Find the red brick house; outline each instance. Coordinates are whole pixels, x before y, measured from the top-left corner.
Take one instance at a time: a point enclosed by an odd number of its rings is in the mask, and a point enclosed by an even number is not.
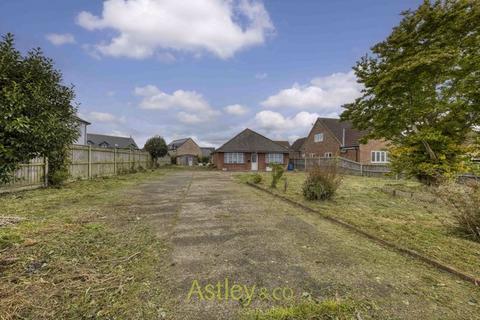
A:
[[[195,141],[191,138],[185,138],[183,139],[179,139],[175,140],[168,144],[168,153],[170,157],[175,158],[176,164],[186,166],[190,166],[198,164],[198,158],[202,156],[202,152],[201,149]]]
[[[269,164],[278,163],[282,164],[286,166],[289,161],[289,149],[281,144],[275,142],[247,128],[217,149],[213,155],[213,162],[218,169],[229,171],[265,171]]]
[[[299,150],[300,157],[333,157],[337,156],[349,159],[364,164],[388,163],[387,142],[379,140],[370,140],[365,144],[360,143],[360,139],[366,135],[366,132],[355,129],[350,122],[332,118],[318,118]]]

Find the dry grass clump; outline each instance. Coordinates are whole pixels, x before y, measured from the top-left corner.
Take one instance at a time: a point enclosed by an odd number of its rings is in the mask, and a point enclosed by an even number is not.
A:
[[[305,199],[310,200],[327,200],[333,197],[342,180],[341,176],[337,173],[337,167],[334,165],[330,165],[326,166],[316,166],[312,168],[309,172],[307,177],[303,185],[302,190]]]
[[[461,185],[454,183],[446,184],[440,187],[437,192],[440,198],[453,208],[452,214],[456,221],[458,228],[469,237],[470,237],[476,241],[480,242],[480,183],[476,182],[473,182],[466,185]]]

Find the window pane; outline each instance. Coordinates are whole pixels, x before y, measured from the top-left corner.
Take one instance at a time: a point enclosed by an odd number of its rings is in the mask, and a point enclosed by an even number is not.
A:
[[[371,153],[371,161],[374,162],[375,162],[375,153],[373,150]]]
[[[381,152],[381,162],[385,162],[385,152]]]
[[[266,156],[266,163],[283,163],[283,154],[275,153],[268,153]]]

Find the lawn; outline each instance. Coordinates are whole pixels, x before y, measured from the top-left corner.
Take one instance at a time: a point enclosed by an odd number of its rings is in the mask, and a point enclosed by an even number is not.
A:
[[[158,319],[161,315],[161,294],[157,269],[161,262],[164,245],[158,241],[147,224],[133,216],[124,208],[115,206],[116,202],[125,197],[125,191],[141,182],[163,176],[167,170],[157,170],[111,178],[74,182],[61,189],[44,189],[0,196],[0,319],[28,319],[117,318]]]
[[[334,199],[329,201],[308,201],[303,198],[302,191],[302,185],[306,175],[301,172],[289,172],[284,175],[288,181],[286,193],[284,190],[284,181],[280,182],[277,188],[272,191],[304,204],[319,211],[324,215],[334,217],[359,227],[363,230],[404,247],[411,249],[449,265],[459,270],[474,276],[480,279],[480,243],[472,241],[458,231],[452,218],[451,209],[438,201],[432,202],[396,196],[381,190],[386,188],[413,191],[420,199],[430,199],[435,198],[428,189],[423,188],[419,183],[413,181],[351,176],[344,176],[342,183]],[[260,186],[269,188],[272,174],[262,173],[263,178]],[[249,174],[239,174],[238,179],[244,183],[253,177]]]

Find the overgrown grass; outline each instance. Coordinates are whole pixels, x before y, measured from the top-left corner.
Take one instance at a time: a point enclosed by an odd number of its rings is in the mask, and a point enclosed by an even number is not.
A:
[[[356,319],[356,308],[354,304],[350,302],[346,302],[335,300],[326,300],[321,302],[307,301],[296,305],[284,307],[276,307],[263,311],[262,310],[248,311],[240,318],[243,320],[321,320],[341,320]]]
[[[349,176],[344,176],[343,182],[339,188],[335,197],[329,201],[305,201],[302,192],[302,185],[305,179],[305,173],[297,173],[287,173],[288,185],[287,191],[270,189],[271,191],[276,192],[320,211],[322,215],[333,216],[382,238],[414,250],[450,265],[462,271],[480,278],[480,244],[464,237],[455,227],[456,223],[450,208],[437,201],[430,202],[404,197],[396,197],[381,190],[386,187],[400,189],[404,191],[412,191],[423,199],[435,198],[435,196],[415,181],[395,180],[376,178]],[[268,188],[271,178],[269,174],[264,174],[260,186]],[[251,178],[251,174],[242,174],[236,177],[242,182],[246,182]]]
[[[142,181],[163,175],[166,170],[157,170],[105,179],[74,182],[61,189],[45,189],[0,196],[0,217],[15,216],[25,218],[18,223],[0,227],[0,319],[78,319],[83,318],[158,319],[163,311],[157,276],[157,269],[161,262],[161,255],[166,249],[155,237],[149,226],[131,216],[126,210],[114,205],[124,196],[122,191]]]

